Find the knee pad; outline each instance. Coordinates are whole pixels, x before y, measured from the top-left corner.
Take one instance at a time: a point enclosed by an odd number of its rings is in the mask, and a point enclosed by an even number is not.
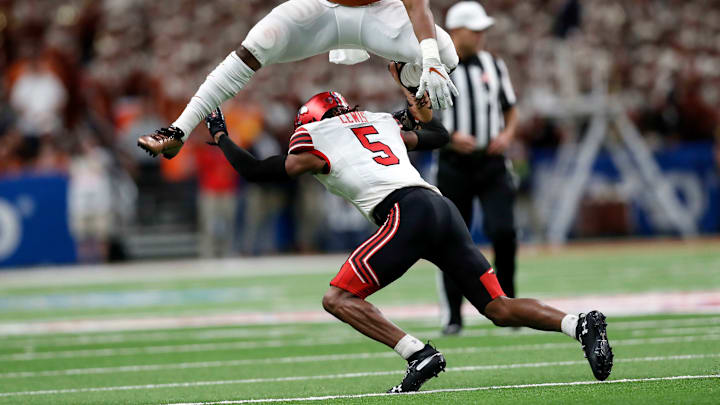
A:
[[[271,12],[250,30],[242,44],[258,61],[263,66],[274,63],[281,58],[289,42],[287,25],[283,21]]]
[[[313,36],[313,27],[326,25],[328,17],[327,13],[328,8],[315,0],[290,0],[276,7],[253,27],[242,44],[263,66],[270,64],[302,59],[314,55],[313,41],[318,42],[318,32]],[[299,43],[303,49],[297,49]],[[291,40],[293,44],[289,46]],[[307,41],[298,41],[304,39]]]

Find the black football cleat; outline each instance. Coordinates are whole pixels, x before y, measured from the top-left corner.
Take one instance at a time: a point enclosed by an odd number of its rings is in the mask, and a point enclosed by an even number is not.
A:
[[[613,364],[613,353],[607,337],[605,317],[600,311],[592,311],[586,314],[580,314],[576,330],[576,337],[580,342],[585,355],[589,363],[595,378],[601,381],[606,380],[610,374]]]
[[[431,378],[438,376],[439,373],[445,370],[446,362],[444,356],[433,347],[426,343],[424,348],[411,356],[408,360],[408,367],[405,376],[400,384],[391,388],[387,393],[401,393],[418,391],[423,384]]]

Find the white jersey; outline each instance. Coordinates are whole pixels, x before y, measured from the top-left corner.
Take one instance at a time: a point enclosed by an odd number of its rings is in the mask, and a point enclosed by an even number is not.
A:
[[[438,189],[425,181],[411,164],[398,124],[391,114],[359,111],[300,126],[290,138],[289,154],[311,152],[327,162],[325,173],[314,175],[331,193],[341,196],[356,206],[372,222],[372,209],[392,192],[398,189],[411,186],[421,186],[440,193]]]

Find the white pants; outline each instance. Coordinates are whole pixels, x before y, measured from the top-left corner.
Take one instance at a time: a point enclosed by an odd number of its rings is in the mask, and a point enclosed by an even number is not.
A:
[[[289,0],[275,8],[252,28],[242,44],[263,66],[276,63],[282,63],[300,60],[336,49],[362,49],[389,60],[421,64],[422,60],[419,44],[404,6],[400,0],[382,0],[363,7],[346,7],[323,0]],[[453,70],[459,61],[451,38],[444,30],[436,25],[436,35],[442,63]]]

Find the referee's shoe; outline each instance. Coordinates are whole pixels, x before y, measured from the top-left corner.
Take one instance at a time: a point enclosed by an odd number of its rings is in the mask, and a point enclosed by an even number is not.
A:
[[[576,337],[580,341],[582,348],[594,374],[595,378],[601,381],[607,379],[610,374],[613,364],[613,354],[612,349],[608,341],[606,327],[605,317],[600,311],[592,311],[585,314],[580,314],[576,330]]]
[[[426,343],[424,348],[408,358],[408,366],[405,377],[400,384],[391,388],[387,393],[400,393],[417,391],[429,379],[435,377],[441,372],[445,370],[446,362],[444,356],[433,347]]]

